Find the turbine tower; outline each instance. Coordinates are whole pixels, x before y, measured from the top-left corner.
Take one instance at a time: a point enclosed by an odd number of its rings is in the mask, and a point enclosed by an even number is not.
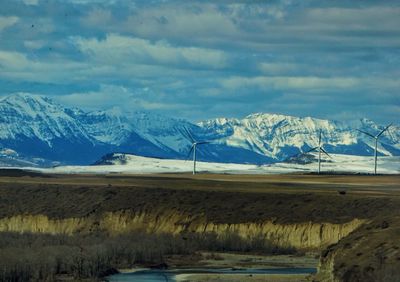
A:
[[[374,158],[374,174],[377,174],[377,149],[378,141],[379,137],[393,124],[390,124],[387,126],[381,131],[376,135],[375,136],[367,132],[357,129],[360,132],[374,139],[375,141]]]
[[[196,158],[197,146],[199,145],[208,144],[211,142],[207,141],[197,141],[186,127],[184,127],[184,132],[181,133],[188,138],[192,143],[192,145],[188,154],[187,159],[189,158],[192,152],[193,152],[193,175],[196,174]]]
[[[323,147],[321,141],[322,133],[320,129],[319,134],[318,146],[313,148],[306,152],[318,151],[318,174],[320,174],[321,170],[321,157],[322,153],[326,154],[327,156],[331,158],[331,157],[326,151]]]

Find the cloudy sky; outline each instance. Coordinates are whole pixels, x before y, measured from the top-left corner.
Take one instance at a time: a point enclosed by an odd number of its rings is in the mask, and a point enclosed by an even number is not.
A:
[[[91,0],[23,0],[0,0],[0,96],[18,92],[26,92],[47,95],[62,103],[90,110],[117,107],[127,110],[146,110],[196,121],[222,116],[241,117],[254,112],[267,112],[345,120],[363,117],[368,117],[381,123],[398,122],[400,115],[400,1],[336,1],[332,0],[232,1],[187,1],[149,0],[145,1]]]

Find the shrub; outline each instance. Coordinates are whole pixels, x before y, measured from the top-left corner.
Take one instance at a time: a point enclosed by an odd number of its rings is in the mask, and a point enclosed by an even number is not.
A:
[[[131,267],[136,264],[159,264],[163,263],[167,255],[180,254],[185,255],[200,251],[218,252],[223,251],[247,252],[252,251],[272,254],[279,253],[295,253],[295,248],[280,248],[264,238],[261,234],[246,239],[239,237],[235,232],[227,232],[218,236],[214,233],[188,233],[179,235],[163,234],[147,234],[139,231],[114,236],[110,236],[104,233],[95,233],[83,235],[78,234],[70,236],[65,235],[4,233],[0,233],[0,281],[18,282],[23,281],[54,281],[57,276],[63,274],[68,274],[76,279],[95,278],[111,273],[116,269]]]

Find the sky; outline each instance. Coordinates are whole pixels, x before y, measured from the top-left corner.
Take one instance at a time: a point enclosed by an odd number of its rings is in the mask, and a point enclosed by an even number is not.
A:
[[[90,0],[0,0],[0,96],[23,92],[46,95],[63,104],[82,108],[89,111],[117,107],[127,111],[149,111],[195,121],[219,117],[243,117],[252,113],[261,112],[344,120],[366,117],[380,123],[399,122],[400,108],[400,1],[337,1],[333,0],[229,1],[184,1],[150,0],[144,1]]]

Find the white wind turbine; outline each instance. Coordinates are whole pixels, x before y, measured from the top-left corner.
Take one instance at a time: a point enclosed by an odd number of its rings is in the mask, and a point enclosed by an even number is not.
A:
[[[367,132],[357,129],[360,132],[374,139],[375,141],[374,158],[374,174],[377,174],[377,149],[378,141],[379,137],[393,124],[390,124],[387,126],[381,131],[376,135],[375,136]]]
[[[195,139],[194,138],[190,132],[185,126],[184,128],[184,132],[181,133],[193,142],[187,157],[188,159],[193,151],[193,175],[196,174],[196,158],[197,146],[199,145],[208,144],[211,142],[209,141],[198,141]]]
[[[321,137],[322,133],[320,129],[319,134],[318,146],[313,148],[306,152],[318,151],[318,174],[320,174],[321,170],[321,155],[322,153],[326,154],[330,159],[331,157],[326,151],[323,147],[322,143],[321,142]]]

